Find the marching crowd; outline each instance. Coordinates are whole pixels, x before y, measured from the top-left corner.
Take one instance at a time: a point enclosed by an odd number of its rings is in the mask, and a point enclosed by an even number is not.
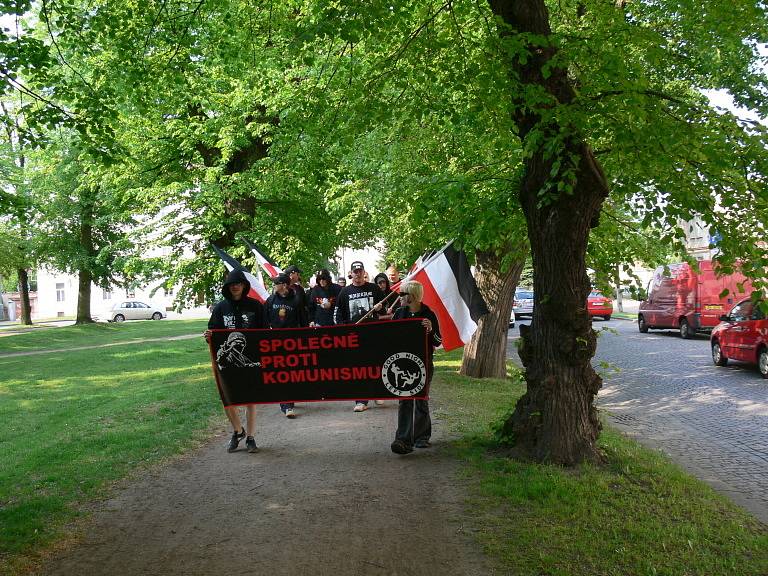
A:
[[[350,284],[342,275],[335,284],[328,269],[320,270],[315,276],[315,285],[306,291],[301,284],[301,271],[295,264],[271,279],[275,288],[264,304],[248,296],[250,284],[242,270],[236,269],[229,273],[222,288],[223,300],[216,305],[208,323],[208,329],[259,328],[291,328],[353,324],[366,321],[411,318],[420,318],[430,337],[428,379],[433,371],[432,352],[441,342],[439,326],[434,312],[423,302],[423,287],[419,282],[406,280],[401,282],[397,294],[391,287],[400,280],[397,268],[393,266],[388,267],[386,273],[379,273],[371,283],[361,261],[353,261],[349,273]],[[431,420],[427,400],[400,399],[398,409],[398,423],[391,449],[398,454],[409,454],[415,448],[429,448],[431,433]],[[254,437],[255,427],[255,405],[247,405],[246,410],[246,425],[242,424],[237,406],[225,406],[225,411],[233,429],[227,451],[236,452],[241,440],[245,437],[247,451],[258,452]],[[296,418],[295,404],[282,402],[280,409],[288,419]],[[356,400],[353,412],[363,412],[368,409],[368,400]]]

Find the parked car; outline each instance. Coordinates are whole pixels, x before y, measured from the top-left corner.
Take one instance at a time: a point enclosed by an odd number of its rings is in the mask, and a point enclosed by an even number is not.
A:
[[[592,291],[589,295],[587,301],[587,310],[590,317],[598,316],[602,316],[606,321],[610,320],[613,312],[613,304],[612,299],[608,298],[598,291]]]
[[[711,349],[713,362],[719,366],[726,366],[729,360],[735,360],[757,365],[759,371],[763,378],[768,378],[768,320],[760,304],[763,301],[753,302],[750,298],[740,302],[733,307],[729,314],[720,317],[721,322],[712,331],[710,338]]]
[[[166,312],[159,308],[148,305],[146,303],[134,300],[126,300],[115,304],[109,312],[107,318],[107,322],[122,322],[126,320],[133,320],[146,319],[159,320],[167,316]]]
[[[513,311],[516,317],[528,316],[532,316],[534,305],[534,291],[523,289],[516,289],[513,304]]]
[[[671,264],[657,268],[647,290],[648,298],[640,304],[638,312],[638,330],[644,334],[651,328],[674,328],[679,330],[681,337],[690,338],[698,331],[709,331],[718,324],[722,315],[744,296],[738,294],[748,294],[752,291],[749,281],[740,273],[723,276],[717,276],[712,260],[699,261],[699,271],[694,270],[688,263]]]

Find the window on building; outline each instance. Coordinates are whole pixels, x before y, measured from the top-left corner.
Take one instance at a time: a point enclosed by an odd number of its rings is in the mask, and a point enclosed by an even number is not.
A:
[[[131,288],[127,289],[126,290],[126,297],[129,298],[135,298],[135,289]]]
[[[56,296],[57,302],[62,302],[65,300],[64,283],[56,283]]]
[[[103,300],[111,300],[112,296],[112,295],[111,291],[107,290],[103,290]]]

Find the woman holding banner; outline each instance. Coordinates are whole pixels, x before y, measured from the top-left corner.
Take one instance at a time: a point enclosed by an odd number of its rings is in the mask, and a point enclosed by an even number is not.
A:
[[[431,426],[431,419],[427,400],[412,399],[399,400],[398,415],[398,422],[395,438],[391,445],[391,450],[398,454],[406,454],[412,452],[414,446],[418,448],[430,448]],[[424,289],[420,282],[406,280],[401,283],[399,290],[400,306],[394,313],[393,319],[422,318],[422,325],[426,328],[431,346],[428,347],[428,361],[427,384],[430,383],[434,369],[433,356],[435,347],[441,346],[442,341],[437,318],[434,312],[422,301]]]

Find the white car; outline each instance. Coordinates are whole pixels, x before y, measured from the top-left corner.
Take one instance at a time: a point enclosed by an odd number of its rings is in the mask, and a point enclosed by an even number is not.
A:
[[[525,289],[516,289],[513,304],[513,309],[517,317],[528,316],[532,318],[534,306],[534,295],[533,291]]]
[[[106,318],[108,322],[122,322],[126,320],[135,320],[146,319],[159,320],[167,317],[167,315],[165,311],[142,302],[134,300],[126,300],[115,304],[109,312]]]

